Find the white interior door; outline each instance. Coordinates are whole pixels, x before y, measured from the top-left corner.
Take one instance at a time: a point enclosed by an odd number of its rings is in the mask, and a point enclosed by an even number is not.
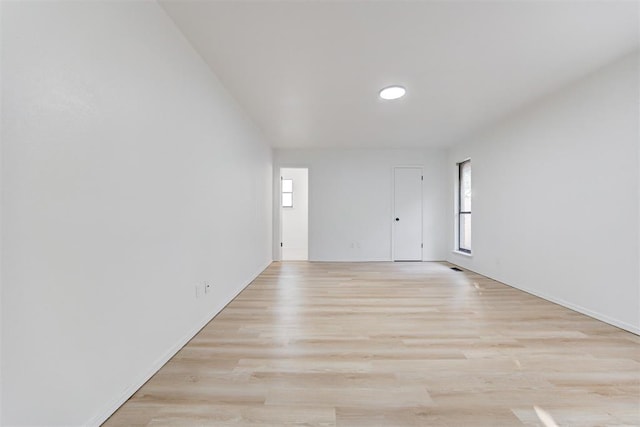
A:
[[[281,168],[281,260],[308,260],[308,169],[304,168]]]
[[[422,169],[417,167],[395,167],[394,172],[394,188],[393,247],[394,261],[422,261]]]

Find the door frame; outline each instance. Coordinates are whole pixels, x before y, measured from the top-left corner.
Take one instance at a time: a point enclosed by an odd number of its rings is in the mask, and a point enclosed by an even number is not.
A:
[[[395,256],[395,233],[394,218],[396,217],[395,210],[395,173],[396,169],[409,168],[419,169],[422,177],[420,189],[421,187],[420,198],[421,204],[420,231],[421,245],[420,258],[419,262],[422,262],[424,258],[424,187],[424,165],[396,165],[391,168],[391,215],[390,219],[391,237],[391,261],[396,263]]]

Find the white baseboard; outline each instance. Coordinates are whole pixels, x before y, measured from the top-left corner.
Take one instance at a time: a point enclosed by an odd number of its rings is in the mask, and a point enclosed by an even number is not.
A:
[[[376,258],[358,259],[354,259],[343,258],[339,259],[310,259],[309,262],[320,262],[343,263],[359,263],[382,262],[397,262],[389,258]],[[421,259],[423,260],[407,261],[406,262],[445,262],[445,259]],[[400,262],[404,262],[406,261],[397,261]]]
[[[259,270],[230,297],[217,304],[210,313],[209,313],[188,332],[153,363],[145,373],[132,382],[120,396],[112,402],[102,411],[85,424],[87,426],[99,426],[103,423],[139,389],[154,375],[183,347],[223,309],[234,299],[273,262],[270,260],[265,264]]]
[[[387,262],[391,262],[390,260],[386,259],[341,259],[337,260],[327,260],[317,261],[319,262],[340,263],[366,263]]]
[[[581,306],[573,303],[525,288],[522,288],[507,284],[507,285],[523,291],[538,297],[557,304],[572,310],[596,319],[638,335],[640,335],[640,327],[633,325]]]
[[[452,261],[447,261],[450,263],[464,269],[489,278],[503,284],[530,294],[556,304],[606,323],[640,336],[640,327],[635,325],[630,324],[601,313],[561,299],[527,288],[511,284],[475,271],[463,266],[460,266]]]

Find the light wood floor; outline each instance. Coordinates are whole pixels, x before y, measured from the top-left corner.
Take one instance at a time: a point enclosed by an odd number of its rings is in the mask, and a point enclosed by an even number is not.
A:
[[[318,263],[292,262],[274,263],[245,290],[106,422],[107,426],[161,425],[254,426],[551,426],[640,426],[640,337],[475,274],[450,270],[448,265],[437,263]]]

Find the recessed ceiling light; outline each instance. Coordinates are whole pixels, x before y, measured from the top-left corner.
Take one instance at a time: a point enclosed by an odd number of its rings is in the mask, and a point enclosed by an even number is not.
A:
[[[405,95],[406,91],[405,87],[395,85],[394,86],[390,86],[382,89],[379,93],[380,98],[387,100],[392,100],[400,98]]]

